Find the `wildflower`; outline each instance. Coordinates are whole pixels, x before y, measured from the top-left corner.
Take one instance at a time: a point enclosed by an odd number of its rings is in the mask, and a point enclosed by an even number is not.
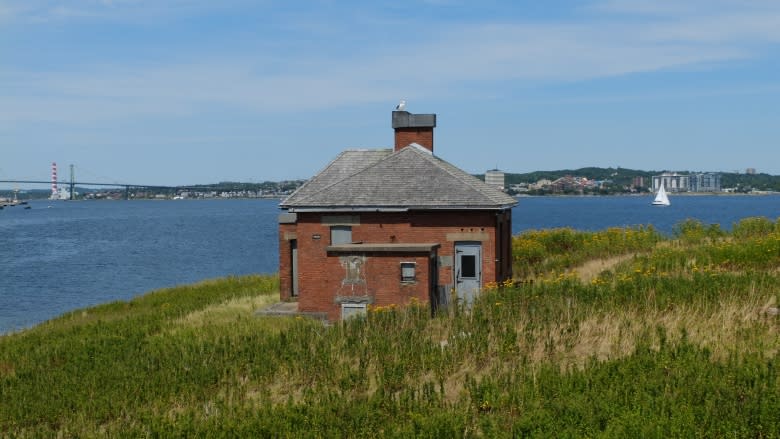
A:
[[[492,291],[497,289],[498,288],[498,284],[495,282],[489,282],[485,284],[484,289],[486,291]]]

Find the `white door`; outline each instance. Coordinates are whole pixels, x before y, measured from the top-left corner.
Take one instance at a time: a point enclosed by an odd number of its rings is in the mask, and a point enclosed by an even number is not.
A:
[[[455,242],[455,281],[456,291],[458,298],[468,304],[471,304],[481,288],[481,270],[482,266],[481,255],[481,243],[477,242]]]

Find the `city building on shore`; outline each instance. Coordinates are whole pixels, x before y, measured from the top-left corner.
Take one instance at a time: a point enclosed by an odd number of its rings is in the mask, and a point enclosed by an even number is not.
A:
[[[505,176],[504,172],[497,169],[494,169],[486,171],[485,176],[485,183],[495,187],[502,191],[505,190]]]
[[[677,174],[679,173],[662,173],[664,174],[652,177],[652,188],[654,192],[658,191],[662,184],[667,192],[681,193],[682,192],[721,192],[721,175],[717,173]]]

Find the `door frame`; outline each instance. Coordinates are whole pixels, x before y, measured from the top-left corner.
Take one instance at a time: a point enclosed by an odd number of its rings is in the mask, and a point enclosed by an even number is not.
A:
[[[479,291],[482,287],[483,263],[482,258],[482,242],[478,241],[455,241],[454,246],[453,283],[459,300],[464,300],[467,304],[471,304]],[[468,255],[475,255],[475,276],[467,278],[461,277],[462,261],[461,257]],[[464,278],[472,286],[465,288],[461,288],[459,280],[463,281]]]
[[[298,276],[298,252],[297,239],[293,239],[289,241],[290,249],[290,263],[291,271],[290,269],[291,282],[290,287],[291,285],[290,297],[298,297],[299,293]]]

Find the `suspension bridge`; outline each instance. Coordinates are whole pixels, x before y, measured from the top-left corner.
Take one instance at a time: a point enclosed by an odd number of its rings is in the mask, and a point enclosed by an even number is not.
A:
[[[52,196],[57,195],[57,187],[68,187],[68,199],[74,199],[76,192],[75,190],[76,186],[89,187],[111,187],[123,190],[125,199],[129,199],[131,190],[167,190],[171,191],[204,190],[211,190],[218,186],[203,185],[191,186],[175,186],[140,184],[134,184],[114,182],[77,181],[74,176],[74,166],[70,164],[70,179],[66,181],[57,179],[57,170],[56,163],[52,163],[52,172],[50,180],[34,179],[0,179],[0,184],[4,183],[17,185],[20,184],[51,184],[52,190]]]
[[[113,187],[123,189],[125,196],[128,200],[131,189],[162,189],[175,191],[182,190],[209,190],[210,186],[205,185],[193,186],[168,186],[141,184],[109,183],[73,181],[57,181],[58,186],[65,186],[69,187],[69,196],[72,200],[75,195],[75,186],[88,186]],[[52,181],[36,180],[0,180],[0,183],[19,184],[50,184]]]

